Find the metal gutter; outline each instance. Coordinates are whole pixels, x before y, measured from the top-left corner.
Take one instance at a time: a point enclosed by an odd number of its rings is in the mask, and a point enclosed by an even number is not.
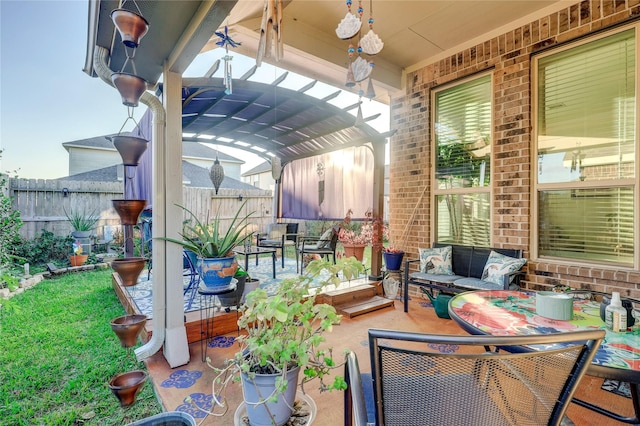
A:
[[[160,350],[165,340],[165,330],[166,320],[165,316],[166,304],[166,291],[165,284],[166,278],[159,274],[153,279],[152,290],[152,314],[154,326],[151,339],[144,345],[135,350],[136,358],[141,361],[151,356]],[[166,112],[160,100],[146,90],[139,100],[151,109],[153,116],[152,138],[154,142],[151,147],[154,151],[153,157],[157,157],[155,151],[164,145],[164,129],[166,122]],[[109,52],[106,48],[95,45],[94,50],[93,70],[107,84],[114,87],[111,78],[112,71],[108,67]],[[154,254],[163,254],[158,241],[154,237],[153,246]],[[152,231],[156,234],[156,225]],[[164,229],[164,225],[157,227]],[[154,225],[156,220],[154,212]]]

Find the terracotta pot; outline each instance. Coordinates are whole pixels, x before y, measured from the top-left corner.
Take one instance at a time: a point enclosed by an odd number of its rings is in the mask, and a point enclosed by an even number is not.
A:
[[[144,208],[146,204],[146,200],[120,199],[115,199],[111,201],[114,208],[119,215],[121,220],[121,225],[136,225],[140,214]]]
[[[130,257],[128,258],[123,258],[115,259],[111,262],[111,266],[114,271],[118,273],[122,281],[122,285],[126,287],[135,286],[137,283],[138,278],[145,266],[146,262],[146,258],[140,257]]]
[[[141,370],[135,370],[129,372],[117,374],[110,380],[109,387],[114,395],[119,399],[121,407],[128,406],[134,403],[137,395],[141,389],[148,377],[147,373]]]
[[[82,266],[87,261],[88,257],[88,255],[72,255],[68,257],[72,267]]]
[[[361,244],[349,244],[343,243],[344,252],[346,257],[355,257],[358,261],[363,262],[364,250],[367,245]]]
[[[136,344],[138,335],[145,325],[147,320],[146,315],[132,314],[134,315],[127,315],[116,318],[110,322],[111,328],[118,337],[123,347],[131,347]]]

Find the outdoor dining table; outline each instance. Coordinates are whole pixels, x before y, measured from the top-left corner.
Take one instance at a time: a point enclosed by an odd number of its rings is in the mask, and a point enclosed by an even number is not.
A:
[[[455,321],[466,331],[472,334],[511,335],[544,334],[592,329],[606,329],[606,335],[587,372],[591,376],[621,381],[629,383],[634,413],[633,417],[623,416],[588,402],[573,397],[572,402],[622,422],[636,424],[640,422],[640,328],[637,326],[625,333],[618,333],[608,330],[600,316],[600,303],[592,300],[575,298],[573,304],[573,318],[569,320],[556,320],[536,314],[536,291],[471,291],[458,294],[450,300],[448,309],[451,318]]]

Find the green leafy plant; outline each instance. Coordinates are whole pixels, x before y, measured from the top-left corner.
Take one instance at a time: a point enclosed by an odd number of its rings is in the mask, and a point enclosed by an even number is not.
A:
[[[12,198],[8,196],[7,188],[9,179],[9,175],[0,171],[0,272],[8,268],[16,258],[15,249],[20,238],[19,231],[22,226],[22,222],[20,216],[20,211],[14,208]],[[2,155],[2,150],[0,150],[0,159]]]
[[[192,251],[202,258],[217,258],[230,256],[234,247],[243,243],[246,239],[251,237],[251,234],[247,232],[248,220],[253,213],[240,217],[241,212],[246,203],[246,200],[240,207],[236,213],[227,230],[223,233],[221,229],[220,211],[218,210],[214,219],[211,223],[204,223],[197,218],[190,210],[183,206],[176,205],[189,214],[191,220],[183,222],[183,231],[180,235],[182,240],[175,239],[166,237],[161,239],[181,245],[186,249]],[[195,224],[191,225],[192,220]]]
[[[93,211],[87,214],[84,210],[76,210],[72,209],[68,212],[64,210],[66,216],[71,225],[75,231],[79,231],[81,232],[93,230],[100,217]]]
[[[30,240],[24,239],[20,239],[19,243],[14,248],[14,254],[30,264],[32,267],[45,264],[51,262],[62,264],[62,262],[67,262],[68,255],[71,249],[73,238],[69,235],[63,237],[54,235],[51,231],[42,230],[41,234],[35,238]]]
[[[222,393],[216,386],[224,388],[231,382],[238,381],[241,373],[246,373],[251,379],[257,374],[278,374],[275,391],[271,395],[264,397],[264,402],[277,400],[278,396],[287,388],[286,373],[299,365],[303,373],[300,385],[304,393],[304,384],[318,378],[321,391],[341,389],[347,389],[343,376],[336,376],[331,383],[326,383],[325,378],[334,369],[340,367],[334,361],[331,348],[321,347],[325,340],[324,333],[331,331],[333,326],[339,324],[341,319],[333,306],[326,304],[316,304],[317,291],[310,291],[314,280],[320,278],[322,273],[327,276],[322,285],[339,284],[341,275],[348,280],[355,278],[364,271],[363,265],[354,258],[342,259],[335,265],[325,260],[313,260],[305,270],[305,274],[298,277],[283,280],[279,285],[275,294],[270,297],[264,289],[259,288],[249,293],[242,308],[238,325],[245,333],[236,339],[240,342],[240,349],[235,355],[233,359],[227,360],[223,368],[218,368],[208,363],[218,374],[213,383],[213,393],[216,404],[224,406],[224,402],[216,397]]]

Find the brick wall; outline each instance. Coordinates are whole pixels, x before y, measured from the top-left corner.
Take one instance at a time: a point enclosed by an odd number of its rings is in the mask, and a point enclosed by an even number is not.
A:
[[[391,129],[398,129],[390,144],[390,220],[392,241],[405,248],[408,257],[415,258],[419,247],[429,247],[434,235],[430,229],[431,173],[430,154],[430,90],[445,83],[483,71],[492,71],[494,86],[494,112],[492,182],[492,213],[493,217],[492,246],[524,249],[526,257],[530,257],[531,163],[531,53],[640,16],[640,0],[595,0],[579,2],[567,8],[447,57],[406,75],[406,93],[391,99]],[[558,284],[609,292],[616,290],[622,294],[640,298],[640,272],[598,267],[581,267],[566,263],[531,261],[527,264],[526,288],[547,289]]]

